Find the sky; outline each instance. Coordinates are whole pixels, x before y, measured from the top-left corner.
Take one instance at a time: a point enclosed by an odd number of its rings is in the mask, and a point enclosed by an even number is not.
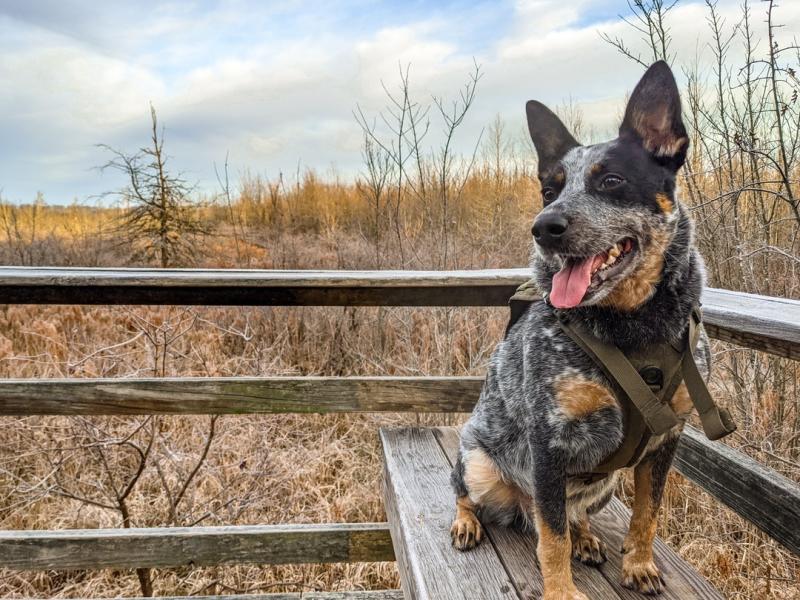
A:
[[[307,168],[348,179],[360,173],[362,134],[352,112],[357,106],[373,117],[387,104],[384,89],[397,90],[400,66],[410,66],[411,92],[423,104],[435,97],[454,98],[477,62],[482,70],[475,102],[456,139],[457,151],[469,152],[483,129],[499,115],[508,132],[525,132],[524,103],[533,98],[555,106],[570,98],[582,105],[585,121],[597,131],[613,133],[628,94],[644,70],[602,41],[600,32],[622,36],[635,48],[638,37],[618,17],[628,12],[626,0],[520,0],[516,2],[448,2],[337,0],[325,2],[232,0],[187,2],[42,0],[0,0],[0,197],[15,203],[31,202],[40,191],[48,203],[95,202],[99,194],[122,186],[120,175],[96,169],[110,158],[101,143],[132,153],[148,142],[150,103],[157,109],[171,166],[206,195],[218,191],[214,169],[228,159],[233,184],[246,171],[271,177]],[[681,0],[669,15],[679,63],[697,60],[707,73],[711,63],[703,2]],[[778,10],[779,40],[788,44],[800,31],[800,0],[783,0]],[[740,0],[719,0],[719,9],[729,27],[738,21]],[[764,4],[753,0],[753,23],[762,27]]]

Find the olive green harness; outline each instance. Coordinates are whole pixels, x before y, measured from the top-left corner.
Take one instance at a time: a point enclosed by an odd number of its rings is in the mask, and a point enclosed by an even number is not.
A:
[[[700,337],[702,319],[699,307],[695,307],[690,315],[686,339],[678,347],[666,342],[641,350],[624,353],[616,346],[605,342],[590,333],[576,320],[571,320],[568,311],[554,309],[561,328],[597,365],[609,379],[623,412],[624,438],[618,449],[585,476],[588,483],[602,479],[615,470],[637,464],[652,436],[663,435],[681,422],[668,403],[683,380],[693,404],[697,410],[706,436],[711,440],[717,440],[735,431],[736,426],[727,410],[716,406],[696,365],[693,352]],[[510,318],[506,333],[532,303],[543,299],[532,280],[519,287],[510,300]]]

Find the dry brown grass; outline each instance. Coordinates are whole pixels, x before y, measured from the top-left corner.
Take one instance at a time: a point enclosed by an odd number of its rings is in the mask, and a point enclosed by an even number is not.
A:
[[[98,506],[110,502],[105,462],[119,482],[126,482],[138,466],[135,452],[119,440],[144,445],[152,434],[155,444],[143,473],[126,503],[131,526],[380,521],[385,518],[379,495],[380,462],[377,427],[391,423],[458,423],[464,416],[366,415],[330,416],[221,416],[205,462],[176,508],[169,501],[198,460],[209,431],[209,417],[107,418],[2,418],[0,426],[0,527],[38,529],[121,526],[121,512]],[[70,377],[407,374],[481,374],[505,324],[505,309],[23,307],[0,307],[0,377]],[[405,205],[406,262],[402,264],[392,228],[387,226],[376,241],[369,227],[373,216],[354,187],[309,179],[271,199],[267,182],[247,181],[234,223],[224,221],[224,208],[210,209],[207,217],[218,222],[218,234],[207,239],[199,263],[212,267],[295,268],[372,268],[377,257],[382,267],[436,267],[442,249],[434,206]],[[799,598],[800,561],[677,475],[671,475],[658,533],[730,598]],[[800,479],[796,364],[718,344],[714,389],[735,414],[742,430],[732,443],[796,481]],[[521,174],[501,177],[486,166],[468,183],[463,200],[450,207],[453,222],[449,268],[517,267],[527,262],[533,184]],[[152,570],[155,595],[277,591],[396,588],[398,581],[394,564],[358,564]],[[0,597],[138,596],[140,583],[133,571],[0,573]],[[68,255],[71,263],[125,264],[121,250],[85,230],[82,235],[52,234],[36,260],[53,264]],[[4,261],[13,264],[25,236],[3,245]],[[630,497],[630,482],[623,483],[619,494]],[[98,223],[84,216],[89,229]]]

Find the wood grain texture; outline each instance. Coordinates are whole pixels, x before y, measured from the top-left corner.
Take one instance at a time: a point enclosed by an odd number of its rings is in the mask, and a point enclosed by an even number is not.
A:
[[[800,360],[800,302],[794,300],[743,293],[720,289],[707,289],[704,294],[703,301],[704,323],[710,337],[794,360]]]
[[[681,439],[674,463],[676,470],[797,555],[800,555],[800,486],[742,453],[722,443],[707,440],[703,434],[694,428],[686,427]]]
[[[201,566],[233,564],[274,564],[393,561],[394,557],[388,526],[384,523],[355,524],[273,525],[250,526],[66,530],[48,531],[0,531],[0,567],[18,570],[76,569]]]
[[[131,269],[21,267],[0,267],[0,297],[7,304],[113,304],[266,306],[270,305],[363,306],[505,306],[517,286],[530,278],[530,269],[505,269],[462,271],[275,271],[251,270]],[[789,358],[800,359],[800,302],[717,289],[706,289],[703,300],[708,332],[712,337]]]
[[[5,303],[36,304],[135,304],[288,306],[301,305],[334,306],[350,305],[367,306],[481,306],[504,305],[520,281],[526,277],[527,270],[448,271],[291,271],[166,269],[116,269],[0,267],[0,296]]]
[[[251,594],[237,594],[221,596],[159,596],[159,600],[403,600],[403,592],[399,590],[369,590],[367,591],[346,591],[342,592],[314,591],[291,593]],[[127,600],[147,600],[144,598],[127,598]]]
[[[33,415],[194,414],[295,413],[366,412],[470,412],[478,397],[483,379],[479,377],[283,377],[243,378],[196,378],[0,380],[0,415]]]
[[[631,511],[617,498],[613,498],[603,510],[591,517],[592,530],[606,543],[609,550],[607,562],[602,565],[600,569],[610,584],[614,587],[620,598],[628,600],[641,600],[642,595],[623,587],[620,582],[622,575],[622,556],[620,551],[630,520]],[[656,538],[653,546],[656,565],[660,568],[666,587],[659,597],[663,600],[680,600],[687,599],[710,600],[723,600],[723,596],[707,581],[660,539]]]
[[[380,430],[384,460],[384,477],[383,494],[403,589],[407,600],[431,600],[467,598],[493,599],[515,599],[519,597],[492,544],[485,542],[470,552],[462,553],[452,548],[449,531],[454,513],[454,497],[449,484],[449,465],[431,430],[421,428],[387,429]]]
[[[598,569],[572,561],[573,575],[576,585],[591,598],[623,598],[627,600],[640,600],[643,596],[625,588],[620,584],[622,557],[619,551],[630,520],[630,512],[617,498],[613,498],[609,505],[598,514],[591,517],[591,525],[594,533],[607,544],[608,561]],[[501,527],[489,526],[489,536],[495,542],[506,569],[510,572],[518,588],[527,594],[526,598],[539,598],[541,593],[541,576],[535,564],[535,539]],[[657,538],[654,547],[654,553],[657,564],[661,567],[667,586],[659,598],[666,600],[700,599],[705,600],[721,600],[722,596],[664,543]],[[456,428],[442,427],[434,431],[451,464],[455,458],[458,447],[458,436]]]

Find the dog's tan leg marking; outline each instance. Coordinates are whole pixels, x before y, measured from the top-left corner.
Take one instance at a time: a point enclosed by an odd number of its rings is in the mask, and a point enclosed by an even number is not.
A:
[[[607,306],[625,312],[633,312],[652,297],[663,273],[664,257],[668,241],[665,235],[654,235],[652,240],[646,247],[639,249],[643,254],[642,262],[633,273],[617,284],[608,296],[598,303],[603,306]]]
[[[654,500],[652,462],[645,460],[635,467],[634,474],[634,497],[633,508],[629,531],[623,543],[623,551],[622,584],[626,587],[645,594],[659,594],[664,586],[664,582],[653,560],[653,543],[656,531],[658,506]]]
[[[578,419],[586,416],[603,408],[618,405],[611,391],[603,385],[580,377],[571,376],[559,378],[555,383],[554,387],[556,394],[556,399],[565,417],[569,419]]]
[[[473,548],[481,542],[483,534],[481,525],[475,513],[477,506],[467,495],[456,499],[456,515],[450,530],[452,542],[453,546],[458,550],[465,551]]]
[[[605,544],[590,531],[590,525],[588,515],[584,515],[579,522],[570,523],[570,530],[572,549],[572,556],[583,563],[592,566],[598,566],[607,560]]]
[[[571,547],[569,529],[563,534],[559,534],[548,527],[545,521],[536,515],[536,527],[538,535],[537,554],[544,581],[544,591],[543,600],[588,600],[588,597],[577,589],[572,579],[571,566],[572,547]]]

